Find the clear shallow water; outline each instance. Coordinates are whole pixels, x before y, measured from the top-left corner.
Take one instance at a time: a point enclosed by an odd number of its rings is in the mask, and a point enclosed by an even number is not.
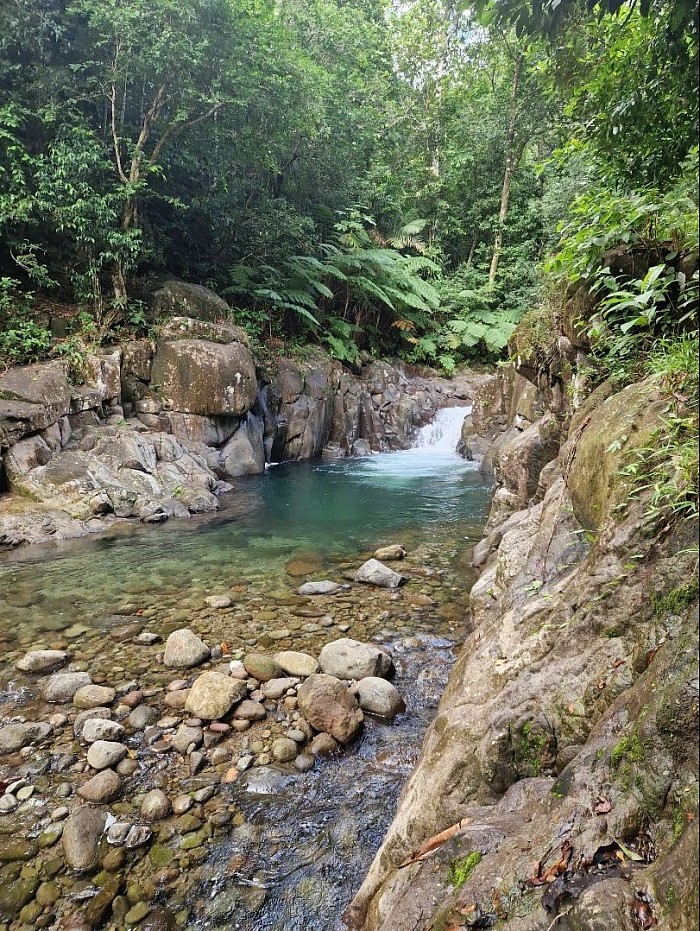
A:
[[[469,566],[469,545],[480,538],[491,488],[475,468],[452,452],[464,412],[451,410],[422,432],[415,450],[354,460],[275,466],[261,476],[240,481],[216,515],[150,527],[126,524],[101,537],[0,554],[0,722],[19,712],[31,718],[42,714],[33,683],[19,678],[12,666],[22,651],[43,646],[68,647],[97,680],[116,684],[134,679],[147,686],[164,687],[174,676],[154,661],[154,652],[133,646],[124,631],[147,628],[164,636],[175,627],[190,626],[212,644],[225,641],[232,651],[298,649],[317,654],[323,644],[340,636],[384,642],[394,655],[397,684],[408,710],[389,725],[368,719],[360,741],[303,776],[289,767],[272,771],[272,786],[258,792],[261,769],[253,768],[231,785],[223,785],[215,799],[239,814],[236,821],[208,841],[206,860],[185,864],[175,889],[158,894],[155,905],[188,910],[187,927],[203,931],[321,931],[343,928],[341,917],[378,847],[395,810],[399,792],[416,761],[423,732],[433,716],[454,658],[452,647],[465,635],[466,604],[473,574]],[[355,585],[336,598],[303,601],[294,595],[298,584],[311,578],[345,579],[377,546],[400,541],[410,554],[400,568],[411,580],[397,593]],[[133,742],[141,767],[130,788],[133,795],[164,782],[172,796],[200,785],[171,756],[152,758],[137,741]],[[219,613],[204,606],[207,594],[234,593],[236,605]],[[285,727],[284,715],[272,712],[262,727]],[[177,839],[165,836],[157,842],[177,849]],[[38,790],[50,798],[50,780]]]

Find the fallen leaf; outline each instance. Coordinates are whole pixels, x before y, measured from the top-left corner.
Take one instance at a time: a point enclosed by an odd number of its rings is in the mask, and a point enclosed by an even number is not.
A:
[[[612,807],[611,802],[607,799],[599,798],[596,803],[593,809],[595,814],[604,814],[609,813]]]
[[[606,682],[604,681],[602,681],[597,684],[597,687],[599,690],[603,690],[606,686]]]
[[[626,663],[626,659],[618,658],[613,665],[613,668],[616,669],[620,667],[622,665]]]
[[[565,872],[571,860],[573,852],[573,845],[567,840],[561,845],[561,858],[557,861],[542,874],[542,868],[543,864],[540,860],[537,866],[535,875],[527,880],[528,884],[535,886],[545,885],[552,882],[560,875]]]
[[[401,863],[398,868],[400,869],[424,859],[440,846],[449,840],[464,826],[469,823],[473,819],[465,818],[450,827],[428,839],[418,850],[412,854]]]
[[[644,857],[635,851],[628,847],[620,841],[616,839],[616,842],[622,852],[628,859],[639,862],[644,860]]]
[[[222,642],[220,645],[221,650],[224,655],[228,654],[229,650],[229,648],[226,642]]]

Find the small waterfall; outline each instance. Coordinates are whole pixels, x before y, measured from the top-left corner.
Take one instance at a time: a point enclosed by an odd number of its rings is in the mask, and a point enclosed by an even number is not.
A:
[[[461,428],[465,417],[472,413],[472,406],[459,406],[440,409],[433,420],[419,430],[413,448],[427,449],[441,453],[454,453],[460,438]]]

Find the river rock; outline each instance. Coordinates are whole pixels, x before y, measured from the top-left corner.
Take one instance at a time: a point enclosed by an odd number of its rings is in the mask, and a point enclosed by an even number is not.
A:
[[[215,672],[205,672],[196,679],[189,693],[185,706],[186,710],[197,717],[208,720],[218,720],[228,713],[235,704],[243,699],[247,693],[246,683]]]
[[[19,671],[30,673],[45,673],[53,671],[65,663],[70,657],[70,653],[63,650],[37,650],[29,652],[17,662],[16,667]]]
[[[76,692],[73,698],[73,703],[78,709],[87,710],[97,707],[104,707],[110,705],[114,700],[116,694],[114,688],[98,685],[90,684],[82,687]]]
[[[92,683],[91,676],[86,672],[68,672],[54,674],[49,679],[42,682],[41,691],[44,700],[51,703],[62,703],[72,701],[79,689]]]
[[[397,588],[407,580],[404,577],[376,559],[372,558],[364,563],[357,571],[354,576],[354,581],[391,589]]]
[[[0,728],[0,754],[12,753],[25,747],[43,740],[51,733],[52,729],[49,724],[42,722],[28,722],[26,723],[11,724]]]
[[[350,741],[361,729],[363,722],[363,714],[359,707],[355,698],[349,690],[337,677],[321,674],[316,674],[307,678],[298,691],[299,708],[303,716],[313,728],[329,734],[338,741],[344,744]]]
[[[80,736],[84,742],[92,744],[97,741],[119,741],[125,736],[125,730],[123,726],[117,722],[108,719],[98,718],[88,718],[82,725]]]
[[[278,762],[289,762],[295,759],[298,753],[298,748],[296,743],[291,738],[281,737],[274,740],[271,746],[271,752],[274,760]]]
[[[364,710],[391,720],[398,714],[406,710],[406,704],[398,691],[393,685],[382,678],[371,676],[360,680],[352,689],[358,700],[360,707]]]
[[[350,679],[359,680],[369,676],[383,676],[388,674],[391,668],[391,660],[388,655],[373,645],[367,644],[348,638],[342,638],[325,645],[322,649],[319,658],[319,662],[322,670],[325,674],[341,679]]]
[[[62,839],[63,849],[67,864],[70,868],[81,871],[89,869],[94,865],[97,857],[97,850],[99,841],[103,833],[106,821],[106,814],[86,806],[82,806],[73,811],[65,823]]]
[[[319,670],[318,662],[314,657],[307,653],[294,651],[285,651],[274,654],[274,660],[287,675],[304,678],[314,674]]]
[[[282,670],[273,658],[264,654],[252,653],[246,655],[243,660],[243,663],[248,675],[260,682],[266,682],[272,679],[281,678]]]
[[[146,794],[141,805],[140,811],[141,817],[148,821],[153,821],[160,820],[168,816],[172,810],[172,806],[169,798],[161,789],[153,789]]]
[[[99,707],[79,712],[76,716],[73,723],[73,733],[77,740],[81,737],[83,728],[86,722],[93,719],[108,720],[112,718],[112,711],[108,708]]]
[[[122,781],[119,775],[111,769],[103,769],[81,786],[78,790],[78,795],[88,801],[97,804],[107,803],[117,798],[121,791],[122,785]]]
[[[261,690],[265,698],[275,700],[280,698],[290,689],[291,689],[299,683],[299,678],[284,677],[270,680],[262,684]]]
[[[406,551],[403,546],[396,544],[391,544],[380,548],[375,551],[374,558],[379,561],[398,561],[404,559],[406,556]]]
[[[202,640],[189,629],[184,628],[172,632],[167,638],[164,657],[164,664],[170,668],[189,668],[200,664],[210,658],[210,650]]]
[[[309,582],[302,585],[297,589],[299,595],[305,596],[324,595],[333,595],[337,593],[342,589],[342,585],[328,580],[323,581]]]
[[[266,716],[266,711],[262,704],[256,701],[245,699],[238,706],[235,710],[233,715],[234,719],[253,722],[263,720]]]
[[[119,742],[103,740],[98,740],[91,744],[87,754],[87,762],[95,769],[100,770],[112,767],[121,761],[127,754],[127,749],[125,745]]]
[[[175,750],[185,756],[189,747],[198,748],[203,743],[203,731],[201,727],[190,726],[182,724],[173,737],[171,743]]]
[[[214,609],[224,609],[232,606],[234,603],[233,599],[229,596],[225,595],[213,595],[205,598],[205,603],[210,607]]]

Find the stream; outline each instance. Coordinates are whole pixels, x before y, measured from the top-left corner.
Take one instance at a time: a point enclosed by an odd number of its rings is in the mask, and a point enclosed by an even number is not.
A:
[[[163,692],[174,675],[155,661],[157,647],[134,646],[133,633],[144,630],[164,636],[185,625],[235,659],[248,651],[302,650],[317,655],[323,644],[343,636],[383,643],[394,656],[395,683],[408,709],[389,725],[368,717],[361,739],[302,774],[290,766],[254,766],[228,785],[217,777],[218,805],[224,804],[229,817],[185,849],[175,828],[154,826],[163,863],[180,871],[178,882],[144,896],[152,912],[143,927],[165,908],[181,928],[252,931],[305,931],[342,928],[341,916],[374,856],[395,810],[400,790],[416,762],[423,734],[435,712],[458,646],[464,635],[468,591],[476,576],[469,565],[470,546],[480,538],[488,507],[490,485],[476,468],[453,452],[466,408],[447,408],[420,432],[413,450],[352,460],[280,465],[238,483],[216,515],[151,527],[125,525],[102,537],[14,551],[0,555],[0,725],[20,714],[29,721],[43,713],[34,678],[18,674],[13,665],[25,650],[69,647],[79,668],[89,669],[95,683],[137,682]],[[350,585],[337,596],[312,599],[297,597],[296,588],[306,580],[325,579],[347,582],[356,568],[379,546],[401,542],[409,556],[396,567],[410,579],[398,592]],[[166,755],[143,754],[134,736],[128,741],[139,764],[131,782],[134,800],[156,784],[174,795],[213,784],[211,769],[197,774],[176,771]],[[29,836],[38,836],[43,808],[35,803],[0,821],[0,840],[22,821]],[[50,809],[56,780],[41,770],[42,750],[25,768]],[[244,750],[284,727],[283,714],[236,736]],[[233,595],[234,605],[221,611],[206,607],[205,597],[223,592]],[[115,817],[125,817],[133,802],[121,799],[110,807]],[[146,856],[134,863],[132,875],[145,885]]]

